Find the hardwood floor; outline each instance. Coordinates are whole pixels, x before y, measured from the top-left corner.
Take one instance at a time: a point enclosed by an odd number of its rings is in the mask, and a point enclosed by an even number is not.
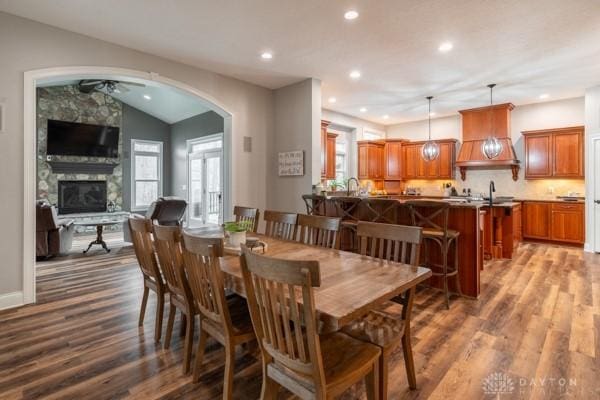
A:
[[[393,354],[389,381],[390,399],[486,398],[484,387],[495,394],[503,381],[511,391],[501,397],[533,399],[565,397],[583,399],[600,398],[600,256],[584,253],[580,249],[536,244],[522,244],[513,259],[488,263],[482,274],[482,297],[478,300],[453,300],[450,311],[445,311],[443,294],[425,288],[417,294],[413,316],[413,341],[418,390],[408,390],[401,348]],[[115,399],[119,398],[168,399],[183,398],[220,399],[224,364],[224,351],[216,342],[210,342],[204,359],[205,369],[198,384],[191,384],[191,376],[181,376],[182,340],[176,334],[170,350],[163,350],[153,339],[155,297],[150,297],[144,328],[137,327],[142,281],[131,246],[104,254],[100,252],[85,256],[79,254],[37,264],[38,304],[0,312],[0,399]],[[255,354],[237,352],[234,399],[257,399],[260,393],[261,371]],[[364,398],[364,389],[359,386],[343,398]],[[506,375],[496,375],[484,386],[483,380],[495,372]]]

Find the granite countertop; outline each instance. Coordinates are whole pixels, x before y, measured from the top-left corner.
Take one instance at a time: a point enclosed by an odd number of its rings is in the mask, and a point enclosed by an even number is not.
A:
[[[352,197],[358,197],[362,199],[377,198],[387,198],[395,200],[401,203],[414,199],[415,200],[423,200],[444,201],[449,203],[451,207],[470,208],[475,208],[477,209],[485,207],[489,207],[489,203],[486,201],[472,201],[470,202],[454,201],[449,200],[449,198],[429,196],[412,196],[390,195],[371,195],[367,196],[349,196]],[[496,203],[492,205],[492,207],[501,208],[510,208],[521,204],[517,202],[504,202],[502,203]],[[347,197],[345,195],[327,195],[325,199],[329,200],[341,197]]]
[[[584,204],[586,199],[568,200],[553,198],[538,198],[534,199],[530,198],[515,198],[514,201],[523,202],[542,202],[563,203],[567,203]]]

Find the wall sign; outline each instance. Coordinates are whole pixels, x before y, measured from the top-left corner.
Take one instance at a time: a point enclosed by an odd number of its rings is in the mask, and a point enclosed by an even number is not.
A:
[[[304,153],[301,149],[300,151],[280,152],[278,156],[278,172],[279,176],[304,176]]]

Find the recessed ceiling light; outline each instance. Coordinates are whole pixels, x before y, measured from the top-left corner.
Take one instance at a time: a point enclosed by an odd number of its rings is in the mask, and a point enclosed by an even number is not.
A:
[[[383,115],[383,119],[389,119],[389,115],[385,114],[387,115]]]
[[[541,99],[545,99],[549,98],[549,94],[542,94],[538,97]]]
[[[354,70],[349,73],[350,78],[355,79],[357,79],[361,77],[361,72],[357,70]]]
[[[146,94],[145,95],[144,93],[143,98],[147,100],[151,100],[152,98],[150,95]]]
[[[268,52],[264,52],[261,54],[261,58],[265,60],[269,60],[273,58],[273,54],[272,53],[267,51]]]
[[[429,114],[430,116],[434,116],[437,114],[434,112],[430,112]]]
[[[329,103],[336,103],[337,99],[334,97],[330,97],[328,100]]]
[[[363,107],[361,107],[360,109],[360,113],[361,112],[363,113],[367,111],[367,108]]]
[[[453,49],[453,45],[452,43],[447,41],[448,42],[442,42],[438,48],[438,50],[443,53],[444,53],[448,52]]]
[[[347,20],[352,20],[356,19],[359,15],[359,13],[355,10],[347,10],[349,11],[345,12],[344,17]]]

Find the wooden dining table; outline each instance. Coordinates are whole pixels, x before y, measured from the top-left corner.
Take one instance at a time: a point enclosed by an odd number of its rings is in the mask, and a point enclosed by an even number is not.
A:
[[[298,242],[277,239],[254,233],[250,235],[257,237],[265,243],[264,254],[270,257],[292,260],[315,260],[319,262],[321,275],[321,286],[314,289],[315,306],[321,322],[320,333],[334,332],[360,318],[379,305],[406,292],[414,293],[415,286],[431,277],[431,269],[382,260],[349,252],[303,244]],[[227,288],[241,296],[246,297],[239,256],[225,253],[220,262]],[[223,235],[222,229],[214,228],[185,229],[192,235],[216,237]],[[263,252],[259,247],[254,251]]]

